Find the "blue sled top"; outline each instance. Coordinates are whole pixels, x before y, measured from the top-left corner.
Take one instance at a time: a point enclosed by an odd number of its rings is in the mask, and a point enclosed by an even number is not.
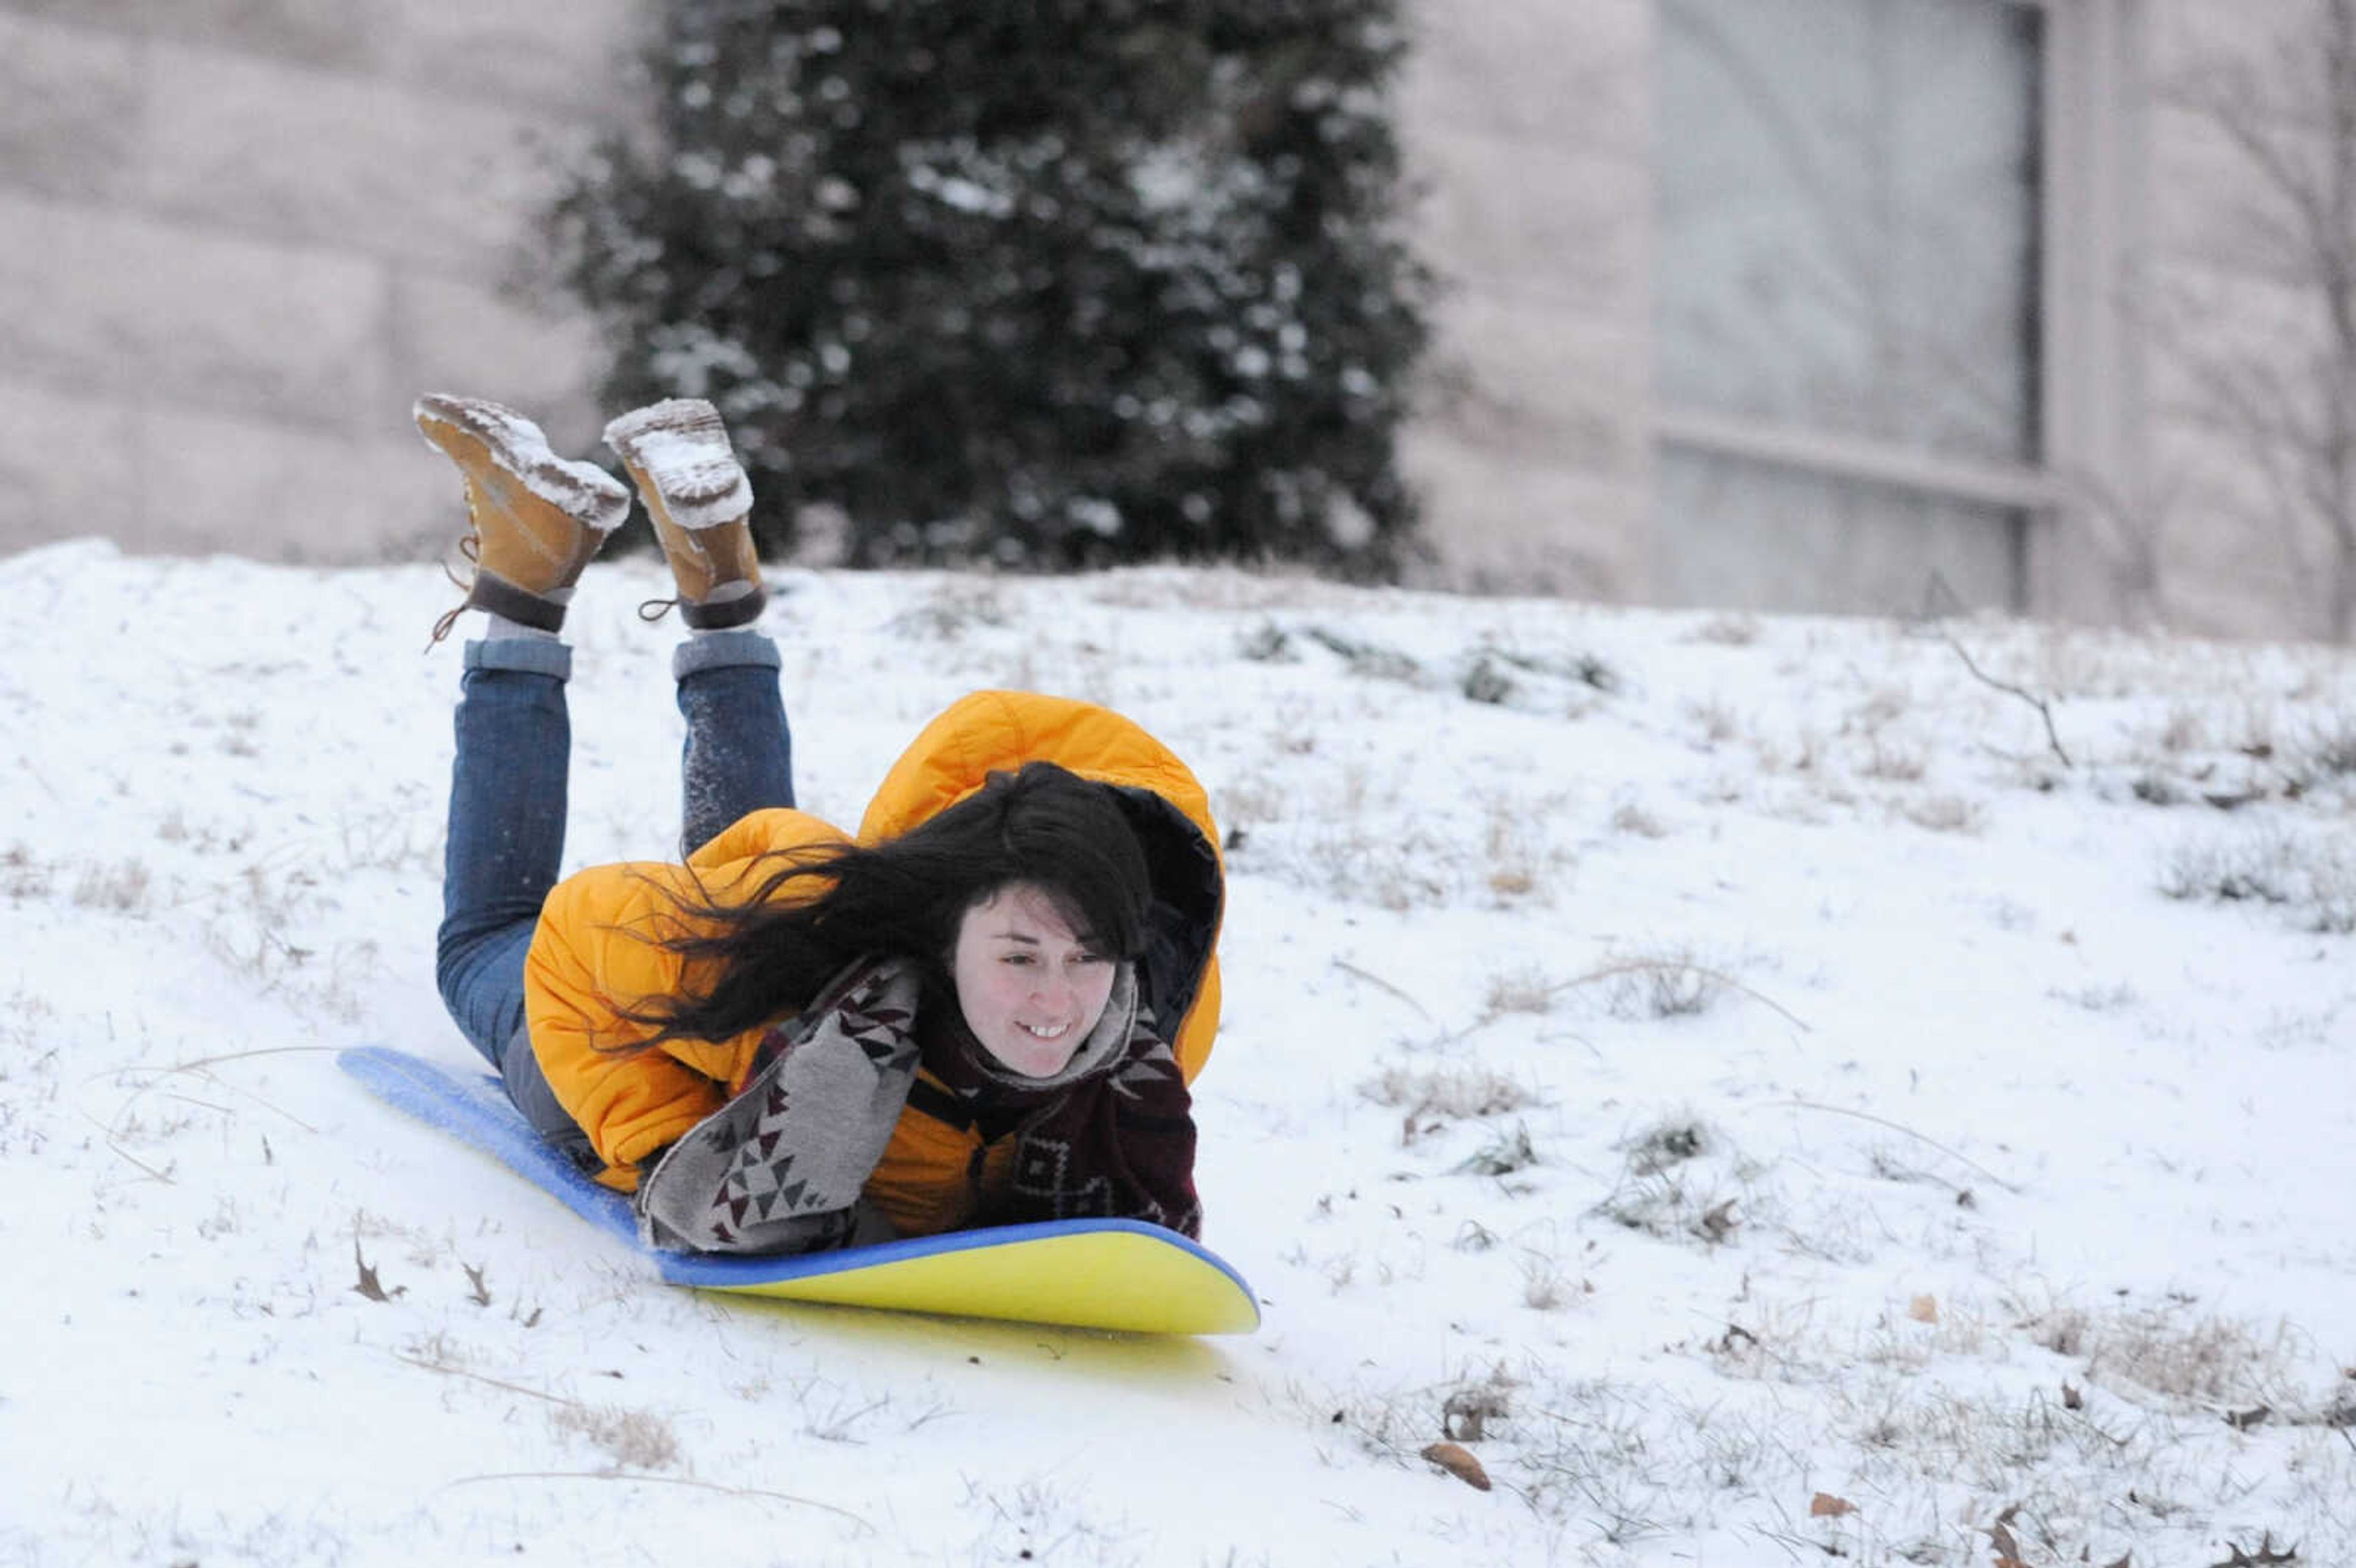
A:
[[[594,1180],[526,1123],[493,1077],[452,1072],[425,1059],[378,1045],[341,1051],[338,1065],[379,1099],[492,1156],[654,1265],[664,1282],[692,1287],[1153,1332],[1204,1333],[1248,1332],[1258,1325],[1258,1305],[1242,1275],[1211,1251],[1167,1229],[1128,1220],[1076,1220],[985,1228],[790,1257],[691,1253],[653,1249],[642,1243],[628,1199]]]

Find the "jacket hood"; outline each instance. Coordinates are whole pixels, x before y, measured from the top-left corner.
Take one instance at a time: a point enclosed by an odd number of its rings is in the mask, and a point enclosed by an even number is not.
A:
[[[1146,949],[1138,962],[1140,996],[1191,1083],[1208,1056],[1219,1013],[1219,989],[1215,947],[1224,912],[1224,875],[1217,832],[1202,784],[1175,754],[1136,722],[1108,709],[1072,699],[1014,691],[981,691],[959,699],[928,724],[890,768],[862,820],[859,840],[872,843],[896,837],[983,786],[991,773],[1044,759],[1115,790],[1146,855],[1154,893]]]

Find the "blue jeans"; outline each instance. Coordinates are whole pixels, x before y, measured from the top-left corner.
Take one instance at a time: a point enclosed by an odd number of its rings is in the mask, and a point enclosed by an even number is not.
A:
[[[546,638],[516,638],[466,644],[458,709],[445,853],[444,913],[437,940],[437,981],[445,1004],[462,1033],[503,1077],[519,1104],[542,1133],[561,1136],[574,1130],[549,1093],[525,1036],[524,960],[544,900],[558,880],[566,828],[570,727],[565,690],[573,659],[570,646]],[[750,628],[702,635],[680,646],[672,664],[683,719],[681,854],[691,852],[750,810],[794,805],[789,736],[779,688],[780,655],[766,636]]]

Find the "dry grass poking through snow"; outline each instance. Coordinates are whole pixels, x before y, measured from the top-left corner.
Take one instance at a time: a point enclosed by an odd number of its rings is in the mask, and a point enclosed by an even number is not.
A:
[[[1362,1452],[1416,1473],[1456,1472],[1431,1445],[1468,1445],[1484,1480],[1569,1527],[1590,1561],[1846,1561],[1878,1563],[2226,1563],[2300,1543],[2300,1563],[2356,1548],[2340,1504],[2356,1479],[2356,1344],[2313,1339],[2328,1313],[2309,1303],[2304,1333],[2254,1326],[2157,1259],[2115,1296],[2027,1310],[2011,1283],[2042,1276],[2035,1231],[2086,1200],[2088,1257],[2134,1232],[2088,1191],[2138,1161],[2185,1185],[2173,1202],[2211,1203],[2217,1140],[2173,1153],[2147,1107],[2114,1121],[2101,1083],[2146,1107],[2135,1052],[2188,1046],[2181,979],[2144,963],[2169,903],[2280,912],[2245,931],[2282,961],[2299,933],[2344,936],[2351,784],[2347,662],[2311,653],[2233,655],[2003,626],[1885,638],[1868,663],[1847,633],[1719,619],[1690,644],[1775,658],[1779,701],[1737,700],[1720,667],[1698,654],[1676,677],[1638,667],[1619,700],[1561,709],[1580,759],[1615,716],[1617,741],[1704,760],[1546,774],[1554,920],[1524,906],[1519,960],[1463,965],[1452,1004],[1421,963],[1349,961],[1406,1055],[1361,1084],[1361,1100],[1393,1117],[1407,1169],[1320,1200],[1312,1224],[1360,1223],[1293,1253],[1334,1312],[1364,1294],[1370,1325],[1435,1256],[1458,1257],[1447,1296],[1460,1371],[1403,1382],[1359,1371],[1297,1398]],[[1362,768],[1333,807],[1318,869],[1272,855],[1243,860],[1341,899],[1418,915],[1463,910],[1475,880],[1355,875],[1371,843],[1430,874],[1440,841],[1412,785],[1380,794]],[[2351,1044],[2351,993],[2342,981],[2283,1022],[2300,969],[2277,974],[2259,1014],[2201,1026],[2265,1049]],[[2150,856],[2101,849],[2100,891],[2056,901],[2039,884],[2100,835]],[[1747,818],[1816,836],[1790,850],[1806,875],[1768,866]],[[1367,682],[1411,678],[1349,638],[1350,672]],[[1403,928],[1398,951],[1432,955],[1430,920]],[[2300,749],[2251,739],[2297,729],[2318,738]],[[1458,864],[1483,839],[1455,816]],[[1910,845],[1894,829],[1935,834],[1955,848]],[[2331,947],[2289,960],[2339,970]],[[1971,956],[1993,944],[2018,976]],[[1872,1003],[1844,1000],[1870,969]],[[2231,970],[2200,983],[2240,995]],[[2317,1232],[2313,1251],[2356,1262]]]
[[[21,1305],[0,1400],[0,1562],[437,1562],[449,1553],[734,1561],[753,1540],[811,1563],[1852,1564],[2186,1566],[2356,1561],[2356,1265],[2345,1196],[2356,1188],[2356,662],[2328,649],[2210,646],[1977,620],[1936,625],[1633,612],[1346,589],[1274,573],[1160,570],[1069,581],[781,571],[776,611],[805,804],[847,823],[916,724],[969,687],[1022,684],[1108,701],[1146,721],[1194,766],[1226,827],[1226,1022],[1198,1093],[1209,1241],[1253,1279],[1268,1320],[1250,1341],[1170,1347],[709,1300],[655,1286],[556,1206],[344,1088],[327,1053],[369,1037],[466,1063],[433,993],[432,944],[454,657],[417,654],[447,586],[427,570],[296,575],[240,563],[131,560],[87,545],[0,560],[11,603],[142,615],[144,647],[37,614],[1,626],[0,715],[27,743],[0,802],[0,1158]],[[573,864],[668,853],[676,796],[668,645],[635,619],[659,566],[602,562],[577,608]],[[289,606],[330,601],[344,617],[332,656],[257,664],[316,634]]]

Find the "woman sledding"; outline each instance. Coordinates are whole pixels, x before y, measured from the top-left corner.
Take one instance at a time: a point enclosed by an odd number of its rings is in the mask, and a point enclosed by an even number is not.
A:
[[[749,529],[750,487],[711,404],[676,400],[621,416],[605,432],[637,487],[672,570],[689,635],[672,660],[683,715],[681,861],[599,867],[558,881],[565,827],[572,653],[560,633],[581,572],[629,508],[629,492],[592,464],[560,460],[530,421],[481,400],[431,396],[417,403],[418,426],[464,476],[477,571],[461,612],[485,612],[484,635],[465,645],[436,972],[451,1014],[534,1126],[635,1201],[648,1239],[674,1248],[779,1253],[1037,1219],[1130,1218],[1198,1234],[1189,1083],[1208,1053],[1219,1008],[1215,944],[1224,891],[1215,831],[1201,784],[1159,741],[1108,709],[1032,693],[976,692],[932,720],[886,774],[854,837],[796,808],[776,646],[755,626],[766,599]]]

